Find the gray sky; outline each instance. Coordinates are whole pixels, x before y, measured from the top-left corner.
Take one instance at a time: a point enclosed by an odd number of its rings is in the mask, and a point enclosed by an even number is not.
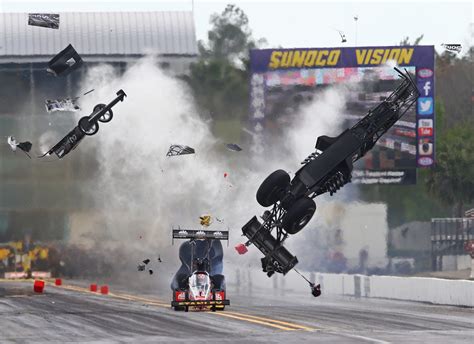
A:
[[[398,44],[403,37],[408,36],[412,40],[421,34],[425,34],[422,44],[436,46],[437,51],[442,51],[441,43],[460,43],[465,47],[473,43],[473,6],[471,1],[447,1],[443,2],[423,1],[367,1],[363,2],[349,1],[274,1],[269,0],[251,1],[245,0],[221,1],[191,0],[160,1],[144,0],[131,1],[121,0],[60,0],[0,0],[0,11],[9,12],[110,11],[127,11],[190,10],[194,8],[197,38],[206,40],[210,14],[222,11],[227,3],[231,2],[242,8],[248,16],[250,24],[256,38],[265,37],[269,43],[269,47],[322,47],[341,46],[340,38],[337,29],[345,33],[347,41],[343,46],[388,45]],[[359,18],[357,25],[357,43],[356,40],[356,24],[354,20],[355,14]]]

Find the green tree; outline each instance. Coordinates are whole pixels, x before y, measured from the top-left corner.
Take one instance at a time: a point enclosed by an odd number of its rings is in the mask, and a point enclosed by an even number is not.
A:
[[[249,50],[255,48],[265,40],[254,41],[248,23],[248,18],[242,10],[234,5],[227,5],[222,14],[213,14],[209,22],[213,25],[208,33],[208,42],[198,42],[200,57],[198,62],[191,65],[190,74],[187,80],[193,91],[197,103],[203,113],[215,120],[222,119],[226,120],[235,119],[239,120],[248,114],[249,92],[248,82],[249,74],[249,67],[248,60]]]
[[[410,43],[410,39],[407,35],[402,41],[400,41],[399,45],[402,46],[408,46],[412,45],[414,46],[419,45],[424,36],[424,34],[422,34],[416,38],[413,43]]]
[[[453,207],[453,216],[459,217],[463,217],[464,205],[474,202],[474,124],[471,120],[470,122],[461,123],[446,131],[446,133],[441,135],[437,143],[437,157],[436,165],[429,171],[425,182],[429,192],[444,204]]]

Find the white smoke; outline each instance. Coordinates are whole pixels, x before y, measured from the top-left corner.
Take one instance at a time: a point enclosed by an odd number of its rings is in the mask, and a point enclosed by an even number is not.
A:
[[[95,206],[104,223],[103,228],[91,228],[137,252],[132,258],[138,258],[144,252],[168,252],[176,262],[177,254],[170,249],[172,225],[193,228],[199,227],[198,217],[207,212],[214,216],[214,224],[210,228],[231,229],[230,247],[225,253],[225,262],[234,261],[257,264],[260,252],[252,247],[249,254],[239,257],[233,249],[234,244],[245,241],[241,236],[241,227],[254,215],[260,216],[264,209],[256,203],[255,192],[266,176],[276,169],[284,169],[294,173],[300,167],[299,163],[313,151],[317,137],[321,135],[337,135],[340,131],[345,100],[344,88],[331,88],[319,94],[312,103],[305,106],[295,118],[296,122],[286,129],[286,133],[268,156],[278,156],[271,160],[251,155],[249,147],[238,153],[223,149],[223,143],[213,136],[208,123],[200,118],[190,91],[184,83],[163,73],[152,58],[145,58],[127,69],[123,75],[117,75],[111,67],[105,65],[90,69],[84,83],[84,89],[93,86],[96,91],[82,100],[82,109],[92,109],[96,103],[108,103],[120,88],[129,96],[113,108],[115,118],[109,123],[100,125],[99,134],[91,138],[80,148],[86,150],[96,146],[100,168],[85,192],[91,196]],[[196,150],[196,154],[173,157],[165,157],[170,144],[188,145]],[[294,245],[302,245],[305,236],[300,234],[294,238]],[[223,224],[216,222],[215,217],[225,220]],[[290,154],[277,154],[287,150]],[[173,264],[172,269],[176,270],[178,266]]]

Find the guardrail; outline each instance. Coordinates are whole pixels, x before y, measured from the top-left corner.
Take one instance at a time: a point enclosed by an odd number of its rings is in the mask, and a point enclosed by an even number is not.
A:
[[[343,296],[379,298],[430,303],[435,304],[474,307],[474,281],[468,280],[452,280],[435,278],[413,277],[379,276],[374,276],[304,272],[310,280],[320,284],[323,295],[338,295]],[[283,291],[291,291],[309,293],[308,285],[303,281],[290,273],[286,276],[277,275],[269,278],[258,269],[242,269],[236,268],[228,275],[228,282],[242,288],[246,288],[250,291],[254,288],[273,289]]]

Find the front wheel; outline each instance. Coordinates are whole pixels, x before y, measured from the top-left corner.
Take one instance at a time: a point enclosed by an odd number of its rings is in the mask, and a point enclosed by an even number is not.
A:
[[[98,123],[93,123],[92,125],[89,121],[89,117],[85,116],[80,119],[78,123],[78,128],[79,126],[80,131],[86,135],[90,136],[94,135],[98,132],[99,128],[99,127]]]
[[[282,170],[277,170],[271,174],[263,181],[258,190],[256,196],[258,203],[264,207],[268,207],[280,200],[287,188],[290,184],[290,177],[286,171]]]
[[[290,234],[295,234],[299,232],[310,221],[314,214],[316,209],[316,205],[314,201],[310,198],[306,197],[302,197],[297,199],[284,216],[282,220],[282,226],[285,231]]]
[[[111,121],[113,117],[113,111],[110,109],[104,113],[98,120],[103,123],[106,123]],[[106,107],[106,105],[104,104],[97,104],[93,109],[93,113],[99,112],[100,111]]]

